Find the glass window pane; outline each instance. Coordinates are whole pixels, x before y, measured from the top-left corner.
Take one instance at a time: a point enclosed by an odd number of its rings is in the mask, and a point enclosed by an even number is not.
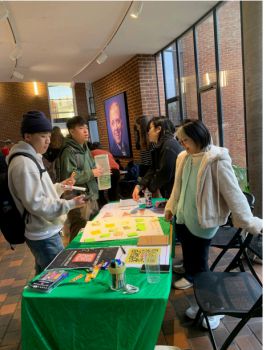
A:
[[[214,36],[213,21],[213,17],[214,16],[210,15],[198,25],[196,27],[196,36],[198,59],[199,81],[199,87],[207,86],[211,84],[216,82],[216,76],[215,53]]]
[[[63,99],[68,97],[69,98],[73,98],[73,95],[72,88],[70,85],[70,83],[49,83],[48,87],[49,89],[49,93],[50,99],[59,99],[63,98]]]
[[[48,83],[49,98],[50,112],[52,120],[60,118],[72,118],[75,114],[74,101],[73,90],[70,83]]]
[[[224,135],[224,146],[228,148],[234,164],[242,167],[246,167],[246,154],[245,131],[244,113],[243,90],[242,62],[240,8],[239,2],[227,2],[217,9],[218,34],[219,42],[220,82],[222,106],[223,117],[224,123],[223,127]]]
[[[160,112],[161,115],[166,115],[165,104],[165,95],[164,84],[163,75],[162,60],[162,56],[160,52],[157,56],[156,54],[156,59],[157,77],[159,98]]]
[[[175,126],[179,125],[181,121],[180,114],[179,102],[177,101],[173,101],[175,102],[168,103],[167,108],[168,112],[168,116],[171,121],[173,122],[174,126]]]
[[[176,48],[175,44],[173,44],[163,51],[164,65],[165,82],[166,88],[166,99],[169,99],[179,95],[178,86],[177,68],[176,55]]]
[[[179,63],[180,68],[181,90],[181,94],[183,110],[183,118],[198,118],[198,113],[197,92],[196,81],[195,64],[194,60],[195,58],[194,53],[193,34],[192,30],[186,34],[178,41]]]
[[[204,123],[208,128],[211,134],[213,140],[213,144],[220,146],[219,139],[218,124],[217,120],[216,93],[216,89],[212,89],[203,93],[201,93],[201,98],[202,116],[202,120]]]

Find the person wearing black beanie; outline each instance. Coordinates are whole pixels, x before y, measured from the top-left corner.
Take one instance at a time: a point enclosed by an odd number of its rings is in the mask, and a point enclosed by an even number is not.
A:
[[[52,126],[50,121],[43,112],[37,111],[30,111],[23,115],[21,130],[23,140],[13,146],[9,154],[6,159],[8,164],[8,186],[18,210],[22,216],[26,209],[25,232],[25,239],[27,244],[35,258],[35,263],[36,275],[45,269],[58,253],[64,248],[60,234],[62,228],[64,223],[64,214],[73,209],[79,207],[84,206],[86,202],[84,196],[77,196],[70,200],[60,198],[64,191],[63,185],[74,185],[75,180],[72,176],[61,183],[53,184],[52,181],[43,164],[42,155],[47,151],[50,141]],[[21,154],[14,157],[17,153]],[[42,171],[37,168],[41,167]]]
[[[24,133],[34,134],[32,133],[45,132],[51,132],[52,130],[52,126],[51,122],[42,111],[30,111],[23,115],[23,120],[21,126],[21,133],[24,138]]]

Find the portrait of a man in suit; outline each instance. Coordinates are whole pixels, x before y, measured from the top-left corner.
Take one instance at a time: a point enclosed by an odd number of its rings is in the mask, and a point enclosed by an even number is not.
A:
[[[109,141],[110,151],[114,156],[121,157],[130,157],[131,154],[130,149],[128,135],[125,106],[123,98],[124,98],[123,93],[112,98],[107,101],[106,110],[108,130]]]

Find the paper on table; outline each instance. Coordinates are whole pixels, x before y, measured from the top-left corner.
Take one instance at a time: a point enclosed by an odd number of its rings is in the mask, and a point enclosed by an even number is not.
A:
[[[96,242],[101,241],[116,240],[136,238],[140,236],[153,235],[164,235],[163,231],[161,227],[159,219],[155,217],[108,217],[99,219],[98,217],[92,221],[88,221],[84,229],[80,242]]]
[[[99,176],[97,180],[98,182],[98,186],[99,190],[103,190],[110,189],[111,187],[111,183],[110,168],[109,159],[107,154],[104,154],[100,155],[96,155],[95,158],[95,162],[97,167],[101,167],[103,170],[103,175]]]
[[[170,246],[149,246],[143,247],[129,246],[125,246],[124,244],[123,248],[126,253],[122,255],[118,256],[121,252],[120,249],[117,255],[117,258],[121,258],[119,259],[124,262],[127,267],[141,267],[144,263],[144,256],[147,252],[152,251],[157,252],[160,256],[160,264],[163,265],[167,265],[169,264],[170,252]]]

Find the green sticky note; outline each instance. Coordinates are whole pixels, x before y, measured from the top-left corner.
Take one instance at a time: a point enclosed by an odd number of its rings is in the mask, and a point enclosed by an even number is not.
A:
[[[110,234],[108,233],[104,234],[102,234],[101,233],[100,238],[105,238],[110,237]]]
[[[128,233],[127,236],[130,237],[138,236],[139,235],[135,232],[130,232],[132,233]]]
[[[136,225],[136,229],[139,231],[145,231],[145,224],[142,224],[140,223]]]
[[[87,238],[83,241],[88,242],[93,242],[96,240],[93,238]]]

